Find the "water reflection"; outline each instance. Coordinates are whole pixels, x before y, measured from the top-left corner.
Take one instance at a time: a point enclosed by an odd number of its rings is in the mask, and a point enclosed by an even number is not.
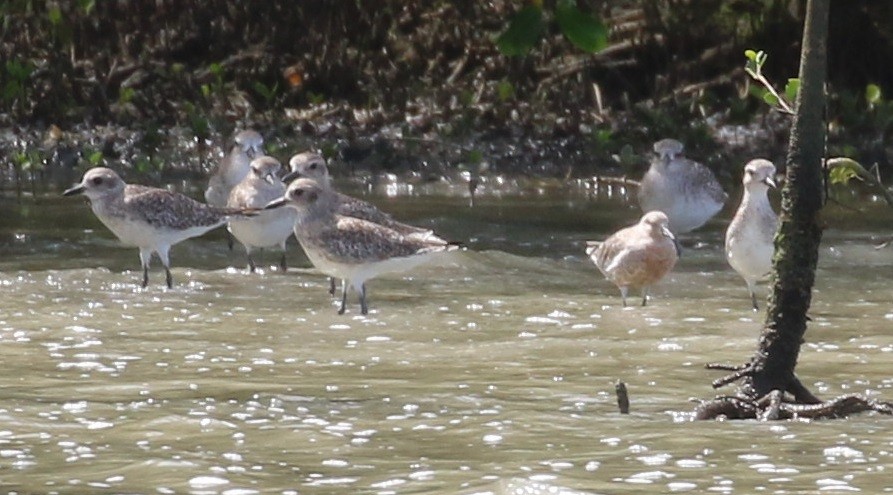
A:
[[[584,257],[582,245],[636,219],[636,210],[615,199],[596,201],[583,193],[481,197],[470,212],[460,195],[376,197],[398,215],[468,242],[472,250],[449,255],[402,278],[373,280],[371,315],[337,315],[325,278],[309,269],[246,274],[241,253],[228,253],[218,234],[174,248],[176,287],[140,289],[133,250],[119,248],[83,206],[46,199],[17,208],[0,223],[0,357],[4,398],[0,405],[0,488],[21,493],[493,493],[591,493],[888,491],[892,446],[885,419],[869,415],[812,424],[686,423],[691,399],[713,396],[704,362],[739,362],[753,351],[762,315],[751,312],[747,292],[721,255],[723,219],[694,236],[674,272],[656,288],[650,306],[622,308],[614,290]],[[801,357],[800,374],[823,397],[855,391],[890,400],[893,381],[889,375],[893,249],[875,250],[871,244],[891,216],[880,207],[857,219],[844,212],[830,212],[808,340]],[[633,414],[618,414],[612,384],[620,378],[629,384]]]

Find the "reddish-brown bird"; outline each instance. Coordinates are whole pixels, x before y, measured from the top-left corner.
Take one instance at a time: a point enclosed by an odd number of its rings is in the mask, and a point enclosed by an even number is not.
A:
[[[603,242],[587,241],[586,253],[608,280],[619,286],[624,307],[629,288],[642,288],[642,306],[647,305],[648,289],[672,270],[678,258],[678,248],[674,235],[669,231],[667,215],[660,211],[652,211],[645,214],[637,224],[618,231]]]

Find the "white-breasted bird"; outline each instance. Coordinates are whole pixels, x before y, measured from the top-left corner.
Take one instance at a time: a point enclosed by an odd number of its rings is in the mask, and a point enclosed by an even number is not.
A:
[[[293,210],[284,208],[279,210],[261,211],[255,216],[250,218],[234,218],[229,221],[228,229],[237,240],[245,247],[250,272],[257,270],[251,251],[256,248],[260,249],[278,247],[282,250],[280,265],[282,271],[287,271],[286,254],[286,242],[293,232],[296,214]],[[239,209],[261,209],[270,202],[284,195],[286,187],[279,177],[281,163],[273,157],[261,156],[251,161],[249,174],[231,190],[227,207]]]
[[[252,216],[253,212],[235,209],[213,207],[194,200],[186,196],[163,189],[125,183],[115,171],[103,167],[96,167],[87,171],[79,184],[65,191],[64,196],[83,194],[89,199],[92,210],[99,220],[126,245],[138,247],[143,271],[142,287],[148,286],[148,271],[151,255],[156,252],[165,269],[167,287],[172,288],[172,276],[170,270],[169,250],[174,245],[184,240],[201,235],[210,230],[223,225],[232,216]]]
[[[289,162],[290,173],[283,178],[286,183],[301,177],[315,180],[321,186],[331,192],[337,214],[362,219],[388,227],[403,235],[420,237],[433,240],[443,240],[436,236],[432,230],[407,224],[396,220],[389,214],[381,210],[370,202],[335,191],[332,186],[328,168],[324,156],[313,152],[302,152],[292,156]],[[335,281],[333,277],[330,281],[329,293],[335,295]]]
[[[740,205],[726,232],[725,249],[727,260],[734,270],[745,279],[752,301],[752,306],[755,311],[759,309],[755,292],[756,282],[771,272],[774,249],[774,236],[777,229],[778,219],[770,204],[768,197],[768,189],[777,187],[774,178],[776,169],[773,163],[764,159],[754,159],[745,165],[743,179],[744,191]]]
[[[342,215],[336,212],[336,199],[334,193],[312,179],[303,178],[292,181],[284,196],[268,204],[266,208],[271,209],[287,206],[297,211],[298,218],[293,232],[313,265],[324,274],[342,280],[342,290],[339,314],[345,313],[348,284],[358,293],[362,315],[368,312],[365,282],[381,274],[402,272],[413,268],[430,259],[433,255],[457,249],[459,246],[435,237],[405,236],[386,226],[358,218]]]

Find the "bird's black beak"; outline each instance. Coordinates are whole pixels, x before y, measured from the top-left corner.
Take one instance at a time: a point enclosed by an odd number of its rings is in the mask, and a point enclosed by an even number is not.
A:
[[[681,247],[677,239],[673,233],[666,227],[662,227],[661,230],[662,235],[672,240],[676,251],[677,257],[681,256],[682,252]]]
[[[79,184],[66,190],[63,192],[63,196],[71,196],[73,195],[82,193],[85,189],[84,185]]]
[[[288,173],[282,177],[282,181],[287,184],[296,179],[301,177],[301,173],[297,171],[293,171]]]
[[[284,197],[282,197],[268,203],[268,204],[263,207],[264,210],[275,209],[286,205],[288,200]]]

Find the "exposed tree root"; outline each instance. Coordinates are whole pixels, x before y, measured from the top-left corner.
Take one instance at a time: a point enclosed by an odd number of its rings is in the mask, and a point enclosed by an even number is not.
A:
[[[713,382],[713,387],[718,388],[742,379],[746,380],[737,396],[719,396],[710,401],[702,401],[695,411],[695,419],[758,419],[763,421],[772,420],[807,419],[829,419],[846,417],[852,414],[871,411],[883,414],[893,415],[893,403],[874,400],[855,394],[841,396],[824,402],[816,396],[795,376],[789,377],[784,390],[774,389],[758,397],[759,392],[753,390],[753,377],[761,371],[755,362],[737,366],[717,363],[706,364],[706,368],[733,372]]]
[[[853,414],[871,411],[893,416],[893,403],[874,400],[855,394],[841,396],[827,401],[814,404],[806,404],[795,402],[788,402],[780,391],[775,390],[755,401],[740,397],[723,396],[701,403],[695,411],[695,419],[758,419],[763,421],[771,420],[812,419],[828,419],[843,418]]]

